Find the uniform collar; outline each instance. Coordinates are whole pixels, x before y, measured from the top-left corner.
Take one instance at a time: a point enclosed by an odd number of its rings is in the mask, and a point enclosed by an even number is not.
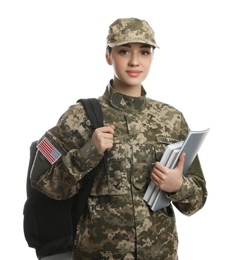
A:
[[[124,94],[117,92],[114,90],[111,84],[112,81],[110,81],[108,85],[104,94],[105,98],[109,101],[112,106],[120,110],[129,112],[134,113],[132,112],[137,112],[143,109],[146,105],[146,92],[142,85],[141,95],[140,97],[136,97],[128,96]]]

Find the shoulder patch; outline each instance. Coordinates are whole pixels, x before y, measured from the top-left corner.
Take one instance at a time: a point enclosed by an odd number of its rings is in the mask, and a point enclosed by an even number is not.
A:
[[[37,148],[50,163],[53,164],[61,157],[61,154],[53,144],[45,137],[37,146]]]

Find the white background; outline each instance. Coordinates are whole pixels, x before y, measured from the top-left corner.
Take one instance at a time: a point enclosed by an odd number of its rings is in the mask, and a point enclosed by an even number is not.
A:
[[[182,111],[191,129],[196,130],[211,129],[199,153],[201,162],[206,178],[209,195],[205,207],[192,217],[183,216],[176,211],[177,225],[180,240],[179,249],[180,260],[224,259],[226,255],[226,191],[226,140],[226,72],[227,50],[226,27],[227,23],[225,1],[217,0],[167,0],[113,1],[97,0],[69,1],[49,0],[29,1],[22,0],[18,1],[2,0],[0,4],[0,63],[1,153],[1,213],[0,230],[1,244],[0,259],[36,260],[35,251],[27,246],[23,232],[23,208],[26,197],[26,179],[30,144],[56,123],[61,114],[80,97],[97,97],[103,94],[105,88],[112,75],[112,69],[105,61],[105,44],[109,24],[119,17],[136,17],[147,20],[155,31],[158,44],[161,48],[156,50],[150,74],[144,83],[149,97],[169,103]]]

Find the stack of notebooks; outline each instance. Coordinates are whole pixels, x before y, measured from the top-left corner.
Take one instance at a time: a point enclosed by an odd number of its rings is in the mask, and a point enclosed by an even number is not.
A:
[[[199,150],[209,130],[209,128],[203,131],[190,131],[185,141],[181,141],[168,145],[161,159],[160,163],[169,168],[172,169],[176,167],[180,155],[184,152],[186,153],[185,161],[184,165],[183,174],[186,174],[188,170]],[[166,192],[160,189],[151,181],[145,193],[143,198],[147,203],[150,207],[153,212],[157,210],[168,206],[172,201],[166,196]]]

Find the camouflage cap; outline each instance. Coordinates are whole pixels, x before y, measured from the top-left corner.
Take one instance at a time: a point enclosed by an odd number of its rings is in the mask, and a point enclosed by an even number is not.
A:
[[[111,47],[116,47],[124,44],[131,43],[145,43],[150,45],[154,47],[158,47],[155,40],[154,33],[153,29],[150,26],[145,20],[141,20],[136,18],[120,18],[122,19],[118,19],[111,24],[109,28],[109,33],[107,37],[107,45]]]

